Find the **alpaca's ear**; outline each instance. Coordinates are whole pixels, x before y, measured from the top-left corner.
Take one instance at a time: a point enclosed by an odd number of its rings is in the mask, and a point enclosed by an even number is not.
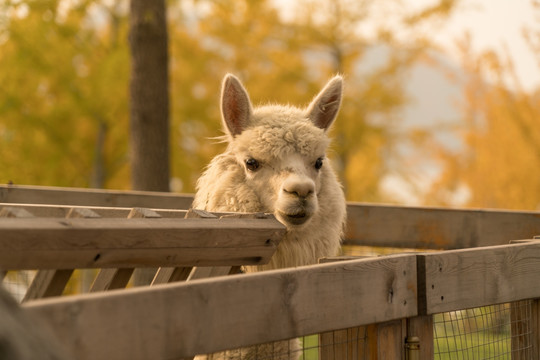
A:
[[[227,74],[224,78],[222,85],[221,104],[222,118],[226,128],[230,134],[233,137],[239,134],[247,127],[252,111],[251,103],[247,92],[238,78],[231,74]]]
[[[340,108],[342,95],[343,80],[341,76],[334,76],[326,85],[310,104],[306,110],[308,118],[318,127],[326,131],[334,121]]]

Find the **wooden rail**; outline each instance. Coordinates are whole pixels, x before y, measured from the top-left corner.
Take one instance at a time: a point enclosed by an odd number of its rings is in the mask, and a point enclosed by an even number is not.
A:
[[[500,246],[470,249],[465,249],[418,255],[419,267],[424,273],[420,275],[425,284],[425,296],[423,293],[424,289],[420,289],[421,298],[420,305],[422,314],[432,314],[469,308],[536,298],[540,298],[540,241],[531,240],[522,243]]]
[[[268,262],[285,232],[285,227],[274,219],[263,221],[255,219],[155,219],[112,219],[108,218],[76,219],[43,218],[35,219],[0,218],[0,267],[11,270],[38,269],[99,268],[131,267],[249,265],[256,265]]]
[[[540,235],[540,212],[495,210],[431,208],[398,206],[358,203],[348,203],[348,225],[346,233],[345,244],[357,245],[419,249],[456,249],[507,244],[509,240],[531,238],[536,235]],[[123,207],[127,208],[140,207],[155,209],[188,209],[191,205],[193,195],[151,192],[120,191],[27,186],[0,185],[0,202],[9,203],[38,204],[54,204],[108,207]]]
[[[400,255],[323,264],[314,266],[185,283],[102,294],[86,295],[35,301],[23,306],[29,315],[44,320],[58,337],[62,338],[73,356],[80,359],[100,358],[145,359],[187,358],[199,353],[205,353],[317,333],[325,333],[330,330],[350,328],[337,333],[338,339],[351,339],[359,334],[367,334],[369,340],[363,353],[374,359],[398,359],[404,356],[406,338],[419,337],[423,359],[433,358],[433,326],[429,315],[445,311],[539,298],[540,290],[536,284],[540,276],[540,241],[532,241],[527,243],[439,253]],[[532,307],[531,327],[534,355],[539,356],[539,302],[535,300]],[[335,355],[347,345],[338,342],[321,349],[321,359],[340,359]],[[324,344],[327,338],[321,334],[320,345]],[[512,343],[521,340],[513,336]],[[331,340],[335,342],[336,335],[332,335]]]
[[[146,284],[157,284],[237,273],[241,266],[266,264],[270,259],[287,229],[270,214],[220,214],[194,210],[177,210],[165,209],[85,207],[75,206],[51,205],[0,204],[0,273],[3,278],[8,270],[39,269],[22,301],[61,295],[75,269],[101,268],[89,291],[93,292],[126,287],[136,268],[155,268]]]
[[[520,239],[528,239],[540,234],[540,212],[475,209],[459,209],[416,207],[378,205],[374,204],[348,203],[348,230],[346,236],[346,242],[350,244],[418,249],[455,249],[508,244],[509,240]]]
[[[190,209],[193,198],[191,195],[187,195],[168,193],[137,191],[129,191],[67,188],[59,187],[31,186],[11,185],[0,185],[0,203],[7,203],[38,204],[53,204],[95,206],[120,207],[131,208],[135,207],[150,208],[177,209]]]
[[[97,294],[34,301],[25,305],[26,311],[33,316],[44,319],[51,329],[68,347],[74,359],[161,359],[184,358],[198,354],[295,337],[342,328],[393,320],[415,316],[417,312],[416,295],[416,264],[414,255],[401,255],[374,259],[357,260],[291,269],[189,282],[149,288],[140,288]]]

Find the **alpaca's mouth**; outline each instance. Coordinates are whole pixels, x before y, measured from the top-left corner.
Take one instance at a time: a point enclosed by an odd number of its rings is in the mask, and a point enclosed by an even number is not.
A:
[[[278,211],[278,214],[280,218],[281,218],[288,223],[294,225],[301,225],[305,223],[310,217],[306,212],[301,212],[294,214],[287,214],[280,211]]]

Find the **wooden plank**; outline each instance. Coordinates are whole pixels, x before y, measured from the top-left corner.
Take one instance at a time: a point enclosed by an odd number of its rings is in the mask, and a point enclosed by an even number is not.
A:
[[[439,208],[392,206],[375,204],[355,203],[350,202],[348,206],[348,225],[345,244],[351,244],[373,246],[406,248],[453,249],[507,244],[510,239],[531,238],[535,235],[540,235],[540,212]],[[13,203],[33,203],[95,206],[138,207],[157,209],[189,209],[193,196],[168,193],[123,191],[27,186],[0,185],[0,202]]]
[[[193,268],[191,267],[161,267],[156,274],[153,280],[151,285],[164,284],[174,282],[187,280]]]
[[[367,326],[361,326],[352,328],[321,333],[319,336],[319,360],[349,360],[362,359],[366,358]]]
[[[121,267],[182,266],[246,265],[263,264],[269,261],[286,230],[284,226],[275,219],[221,219],[58,219],[54,218],[24,219],[0,218],[0,268],[17,270],[26,269],[100,268]]]
[[[416,264],[414,255],[401,255],[373,259],[357,260],[226,277],[131,289],[104,295],[100,293],[37,301],[24,306],[29,315],[42,317],[51,327],[51,331],[64,341],[75,359],[149,359],[182,358],[195,355],[329,331],[338,328],[345,328],[415,316],[417,312],[415,281],[416,277]]]
[[[534,344],[532,340],[533,335],[532,331],[533,323],[531,304],[531,300],[527,300],[510,303],[510,316],[511,338],[511,351],[512,349],[511,358],[513,360],[530,360],[533,356]]]
[[[540,299],[533,299],[531,305],[531,333],[532,331],[531,339],[533,343],[533,351],[532,358],[536,360],[540,359]]]
[[[135,270],[134,268],[117,268],[115,269],[101,269],[94,281],[90,289],[90,292],[94,292],[117,289],[124,288],[127,286]],[[159,214],[149,209],[141,208],[132,208],[126,218],[162,218]]]
[[[407,338],[417,337],[420,342],[419,355],[418,359],[434,359],[434,339],[433,316],[429,315],[424,315],[410,318],[406,320],[407,326]]]
[[[509,240],[531,238],[535,235],[540,235],[540,212],[436,208],[392,206],[356,203],[348,203],[348,216],[346,238],[345,244],[386,247],[440,249],[454,249],[508,244]]]
[[[231,270],[231,266],[215,266],[213,267],[194,267],[191,272],[187,280],[191,281],[194,280],[214,277],[230,275],[229,274]]]
[[[377,324],[377,349],[378,359],[382,360],[387,359],[404,359],[405,357],[403,352],[404,350],[402,320],[395,320]]]
[[[0,217],[7,218],[30,218],[34,217],[34,215],[26,209],[10,206],[4,206],[0,211]]]
[[[65,217],[71,210],[76,208],[85,209],[89,209],[96,213],[102,217],[113,218],[126,218],[134,208],[109,207],[87,206],[54,205],[42,204],[18,204],[0,203],[0,209],[7,208],[10,210],[17,209],[22,209],[27,211],[36,217]],[[172,218],[184,218],[188,210],[156,209],[145,209],[144,211],[149,210],[161,217]]]
[[[72,188],[32,186],[12,185],[0,185],[0,202],[11,203],[42,204],[55,204],[92,206],[135,207],[173,209],[188,209],[191,205],[193,199],[193,195],[186,195],[171,193],[160,192],[128,191]]]
[[[494,304],[516,301],[540,297],[540,287],[530,285],[537,283],[540,276],[540,241],[491,247],[448,251],[437,253],[431,253],[418,255],[425,262],[426,314],[432,314]]]
[[[50,334],[43,325],[27,314],[20,308],[18,303],[0,285],[0,332],[1,336],[0,359],[13,360],[38,359],[58,360],[69,359],[63,352],[61,343]]]
[[[95,292],[102,291],[125,288],[127,285],[134,271],[134,268],[119,268],[115,269],[102,269],[98,274],[94,280],[90,288],[90,292]]]
[[[24,302],[36,299],[48,297],[59,296],[62,294],[76,266],[68,268],[64,268],[61,270],[44,270],[37,267],[39,269],[28,289],[22,301]],[[91,210],[82,208],[74,208],[67,212],[66,218],[71,219],[96,219],[101,217]]]
[[[336,330],[319,334],[319,360],[360,359],[367,358],[368,350],[367,342],[368,326],[361,326],[347,329]],[[356,260],[370,257],[344,256],[334,256],[319,259],[319,264],[330,263],[340,261]]]
[[[171,282],[180,281],[185,281],[189,278],[192,271],[193,271],[194,267],[161,267],[157,272],[151,284],[152,285],[162,284]],[[204,210],[194,209],[189,209],[185,215],[185,218],[194,218],[211,219],[215,219],[219,217],[211,213]]]
[[[213,219],[217,218],[217,216],[211,213],[204,210],[196,209],[191,209],[193,208],[189,209],[185,216],[185,218],[200,218]]]
[[[145,286],[150,285],[156,274],[159,268],[157,267],[146,267],[142,268],[134,269],[132,279],[133,279],[132,284],[134,286]],[[144,208],[134,208],[129,212],[128,218],[132,219],[137,218],[161,218],[161,216],[156,212],[152,210]],[[108,271],[106,268],[101,271]]]
[[[59,296],[63,293],[64,289],[74,270],[72,269],[67,269],[63,270],[41,270],[37,272],[22,301],[23,303],[32,300],[50,297]]]
[[[322,333],[320,337],[320,360],[345,360],[368,359],[378,360],[393,359],[404,359],[403,349],[404,329],[402,320],[391,321],[329,332]]]

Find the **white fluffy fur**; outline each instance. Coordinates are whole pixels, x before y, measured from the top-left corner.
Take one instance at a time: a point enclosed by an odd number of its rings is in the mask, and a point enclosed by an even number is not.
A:
[[[274,213],[277,219],[287,227],[286,235],[279,245],[269,264],[257,267],[248,267],[247,272],[315,264],[322,257],[335,255],[339,252],[346,215],[346,203],[342,189],[325,153],[330,142],[326,134],[337,114],[341,102],[342,80],[338,75],[332,79],[305,110],[290,106],[275,105],[253,108],[246,91],[238,79],[228,74],[223,81],[221,102],[224,127],[227,134],[228,146],[225,152],[215,157],[198,181],[193,207],[210,211],[257,212]],[[238,351],[250,352],[254,347],[210,356],[214,359],[234,359]],[[246,164],[247,159],[255,159],[259,165],[257,169],[251,171]],[[274,343],[273,347],[296,347],[299,343],[291,342]],[[317,165],[318,159],[322,159],[322,167],[317,170]],[[299,352],[291,358],[299,357]]]

